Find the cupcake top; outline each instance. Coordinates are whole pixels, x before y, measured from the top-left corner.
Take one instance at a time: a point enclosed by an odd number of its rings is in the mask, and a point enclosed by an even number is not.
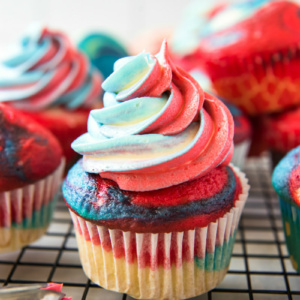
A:
[[[220,5],[216,7],[204,10],[198,9],[198,14],[194,13],[187,24],[194,23],[199,25],[184,26],[179,32],[186,30],[192,36],[194,41],[192,46],[181,49],[178,45],[184,45],[183,40],[183,34],[179,34],[174,43],[174,51],[179,53],[180,55],[199,54],[199,56],[208,55],[208,57],[203,59],[213,59],[225,57],[246,58],[253,58],[259,65],[264,59],[264,57],[254,57],[258,54],[264,55],[275,54],[272,58],[275,62],[285,57],[292,57],[295,53],[300,37],[300,31],[298,30],[299,18],[298,13],[299,5],[291,1],[250,0],[226,5]],[[198,23],[194,21],[201,19]],[[282,53],[281,50],[286,52]]]
[[[20,109],[30,111],[36,111],[55,106],[62,106],[68,109],[75,109],[79,107],[91,107],[99,94],[101,90],[101,76],[99,72],[92,68],[86,56],[73,47],[67,36],[60,32],[52,31],[46,28],[34,28],[29,34],[24,36],[18,51],[9,58],[0,63],[0,100]]]
[[[287,152],[296,147],[300,144],[300,122],[299,124],[300,116],[300,107],[295,108],[285,112],[271,115],[266,115],[263,119],[263,128],[265,135],[266,142],[269,148],[275,150],[282,152]]]
[[[274,188],[279,196],[284,200],[290,203],[299,207],[300,205],[300,145],[298,147],[289,152],[279,163],[275,168],[273,174],[272,181]]]
[[[105,91],[104,98],[104,108],[91,111],[88,123],[88,132],[73,142],[72,146],[74,150],[83,155],[83,167],[86,172],[99,173],[102,178],[113,179],[121,189],[133,191],[144,191],[160,189],[196,179],[201,177],[220,165],[227,165],[230,161],[233,149],[233,122],[231,114],[223,103],[213,96],[203,91],[197,82],[188,74],[174,65],[168,55],[166,42],[164,42],[160,51],[157,55],[142,53],[136,56],[122,59],[116,62],[113,73],[103,82],[102,86]]]
[[[60,165],[62,157],[62,150],[57,140],[51,133],[35,122],[18,111],[4,104],[0,103],[0,145],[1,149],[0,154],[0,191],[2,192],[21,187],[25,185],[33,183],[45,177],[50,174]]]

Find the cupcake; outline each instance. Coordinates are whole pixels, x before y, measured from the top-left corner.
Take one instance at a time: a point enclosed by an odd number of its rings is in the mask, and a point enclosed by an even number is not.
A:
[[[225,104],[229,110],[233,117],[234,125],[234,150],[233,155],[231,161],[234,165],[240,167],[238,168],[243,168],[246,159],[248,154],[251,142],[252,132],[252,127],[250,122],[247,116],[239,109],[234,105],[230,103],[226,100],[222,98],[218,97]],[[207,76],[199,69],[194,69],[189,72],[197,81],[204,90],[208,92],[212,90],[211,82]]]
[[[289,152],[279,163],[274,170],[272,180],[273,185],[279,197],[280,204],[285,236],[287,246],[294,269],[300,274],[300,254],[299,250],[300,244],[300,192],[300,187],[300,145],[298,147]]]
[[[300,32],[297,28],[299,21],[298,15],[299,5],[291,1],[278,1],[257,0],[253,1],[246,1],[220,6],[203,15],[197,16],[207,21],[195,32],[199,42],[182,55],[186,67],[192,66],[195,60],[199,60],[202,66],[210,77],[217,94],[236,105],[249,115],[278,112],[300,104],[300,74],[298,70],[300,66],[299,53]]]
[[[123,57],[128,56],[128,53],[124,46],[116,39],[110,35],[102,32],[98,32],[89,34],[83,38],[80,42],[78,46],[80,50],[86,54],[90,60],[93,66],[97,68],[100,73],[106,78],[113,72],[113,66],[115,62],[119,59]]]
[[[0,118],[1,122],[0,131],[0,167],[0,253],[15,250],[36,240],[45,232],[50,222],[56,199],[55,195],[59,188],[64,167],[64,161],[62,158],[62,150],[56,138],[47,130],[29,118],[13,108],[0,103]]]
[[[32,28],[29,33],[22,39],[20,47],[7,59],[0,63],[0,101],[19,109],[51,131],[60,140],[68,165],[75,159],[76,154],[70,147],[71,142],[86,131],[86,123],[90,109],[96,107],[100,102],[99,98],[101,89],[101,76],[90,64],[86,56],[74,48],[67,37],[62,33],[49,30],[45,28]]]
[[[274,167],[276,166],[281,159],[291,150],[299,145],[300,145],[300,106],[281,113],[269,115],[264,116],[263,121],[263,131],[267,146],[271,153]]]
[[[104,91],[104,108],[91,111],[88,124],[88,132],[73,142],[72,147],[84,157],[70,170],[63,184],[63,194],[73,219],[82,265],[87,276],[95,283],[105,288],[126,293],[135,298],[150,299],[183,299],[201,294],[215,287],[223,278],[227,271],[240,215],[248,194],[248,186],[244,174],[234,167],[228,165],[232,155],[233,145],[233,121],[230,113],[224,104],[215,97],[203,91],[197,82],[187,73],[176,67],[169,58],[165,41],[158,55],[144,53],[117,61],[113,72],[102,84]]]

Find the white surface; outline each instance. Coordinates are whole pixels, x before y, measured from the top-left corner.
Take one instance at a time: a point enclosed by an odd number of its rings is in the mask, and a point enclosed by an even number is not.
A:
[[[68,34],[74,42],[79,40],[86,33],[95,30],[109,32],[118,38],[124,43],[130,43],[144,32],[148,32],[160,28],[172,28],[176,27],[182,17],[182,13],[186,6],[191,1],[172,0],[84,0],[20,0],[0,0],[0,56],[3,51],[7,52],[7,45],[16,43],[23,32],[32,22],[39,22],[53,28],[62,30]],[[213,0],[212,2],[219,2],[219,0]]]

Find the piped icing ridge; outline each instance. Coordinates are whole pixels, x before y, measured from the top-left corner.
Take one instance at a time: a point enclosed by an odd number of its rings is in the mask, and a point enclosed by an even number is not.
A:
[[[291,203],[295,205],[300,206],[300,145],[287,154],[279,163],[275,168],[273,173],[272,180],[273,186],[277,193],[282,199]]]
[[[75,109],[79,107],[91,107],[99,94],[101,90],[102,77],[98,71],[91,66],[86,56],[73,47],[67,36],[60,32],[52,31],[46,28],[35,28],[31,33],[23,38],[18,53],[0,63],[0,101],[8,103],[13,106],[23,110],[36,111],[55,106],[63,106],[69,109]]]
[[[74,150],[83,155],[83,167],[86,172],[99,173],[101,177],[115,181],[121,189],[132,191],[148,191],[164,188],[199,178],[203,176],[218,166],[227,165],[231,159],[233,147],[233,122],[231,114],[223,103],[215,97],[203,91],[197,82],[188,74],[175,66],[169,58],[166,41],[156,56],[146,53],[142,53],[136,56],[121,59],[116,62],[113,73],[103,82],[102,86],[105,91],[104,98],[104,108],[91,111],[88,123],[88,132],[73,142],[72,146]]]

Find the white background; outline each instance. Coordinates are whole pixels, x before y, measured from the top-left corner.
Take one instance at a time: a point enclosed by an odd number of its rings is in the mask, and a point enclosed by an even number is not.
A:
[[[185,0],[0,0],[0,54],[6,50],[9,45],[18,42],[24,31],[32,22],[38,22],[51,28],[61,30],[68,34],[74,43],[79,41],[87,32],[94,31],[103,31],[111,34],[129,47],[131,45],[142,39],[151,31],[161,29],[161,30],[174,28],[182,18],[182,13],[185,7],[191,1]],[[218,0],[206,0],[207,1],[218,2]],[[200,3],[205,0],[198,0]]]

